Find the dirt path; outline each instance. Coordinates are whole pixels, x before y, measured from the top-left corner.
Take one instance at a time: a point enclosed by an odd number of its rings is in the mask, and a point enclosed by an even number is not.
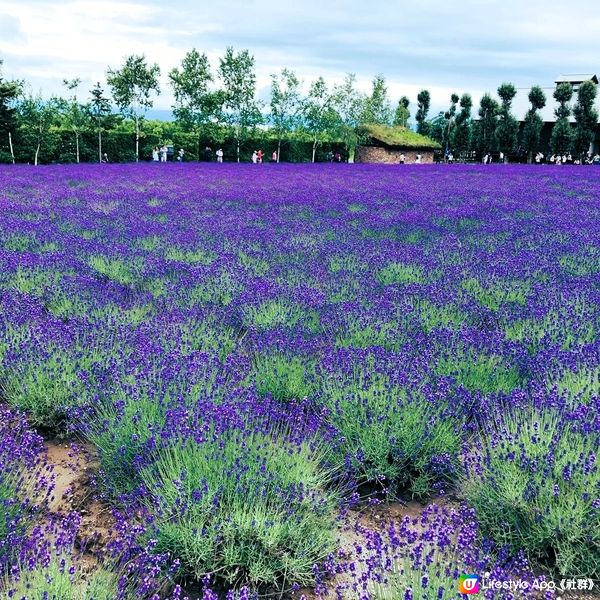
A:
[[[61,516],[76,511],[81,517],[81,522],[76,540],[77,545],[83,556],[86,563],[95,562],[102,556],[103,549],[111,538],[114,522],[109,506],[97,497],[94,475],[98,467],[97,459],[92,446],[72,444],[51,440],[46,442],[48,464],[54,475],[54,490],[48,504],[48,511],[51,516]]]

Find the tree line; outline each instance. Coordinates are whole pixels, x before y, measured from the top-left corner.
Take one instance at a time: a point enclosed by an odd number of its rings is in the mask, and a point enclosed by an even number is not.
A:
[[[25,82],[4,80],[0,70],[0,162],[60,162],[101,161],[108,149],[113,160],[137,160],[148,157],[152,146],[167,141],[185,148],[187,153],[200,159],[205,145],[227,145],[229,159],[241,161],[250,143],[264,142],[274,146],[278,162],[285,147],[288,159],[316,161],[318,150],[336,143],[350,159],[360,141],[358,131],[362,124],[378,124],[408,127],[411,116],[409,99],[404,95],[395,107],[390,103],[385,76],[374,76],[370,93],[359,92],[354,74],[347,74],[341,84],[329,85],[322,76],[305,86],[294,71],[285,68],[271,76],[271,92],[269,102],[257,100],[255,60],[248,50],[236,51],[229,46],[213,71],[206,54],[193,49],[186,53],[180,64],[168,73],[168,82],[173,94],[173,122],[148,121],[146,116],[160,92],[160,66],[149,63],[144,55],[127,55],[120,68],[107,68],[105,88],[99,82],[82,98],[80,94],[81,79],[64,80],[64,94],[46,99],[26,91]],[[497,150],[508,156],[521,148],[531,158],[538,148],[543,124],[539,112],[548,102],[544,90],[535,85],[528,94],[531,107],[525,116],[522,129],[511,109],[517,88],[506,82],[497,89],[498,99],[487,93],[481,99],[476,118],[472,115],[474,102],[469,94],[451,94],[449,109],[429,118],[431,98],[428,90],[419,91],[415,116],[417,132],[437,140],[445,150],[458,156]],[[560,83],[553,94],[558,106],[551,141],[552,151],[559,154],[569,153],[584,156],[594,138],[598,115],[594,107],[596,85],[585,81],[578,89],[575,105],[571,107],[573,89],[569,83]],[[570,122],[571,113],[575,119],[574,128]]]
[[[475,150],[480,156],[495,150],[501,152],[507,157],[520,151],[531,161],[539,148],[543,122],[539,112],[546,106],[547,100],[546,94],[540,86],[533,86],[528,95],[530,107],[524,116],[522,128],[512,109],[512,103],[518,91],[512,83],[504,83],[497,88],[498,100],[488,93],[482,96],[477,114],[478,119],[472,119],[473,102],[470,94],[452,94],[449,108],[432,119],[427,120],[430,103],[429,91],[423,90],[418,94],[417,131],[438,140],[446,150],[462,155]],[[551,152],[558,155],[575,154],[581,161],[589,151],[595,137],[598,121],[598,112],[594,106],[598,87],[591,81],[585,81],[578,87],[575,104],[570,106],[575,92],[569,82],[559,83],[552,95],[558,105],[554,112],[556,120],[553,126],[550,141]],[[574,127],[570,121],[571,113],[575,120]]]

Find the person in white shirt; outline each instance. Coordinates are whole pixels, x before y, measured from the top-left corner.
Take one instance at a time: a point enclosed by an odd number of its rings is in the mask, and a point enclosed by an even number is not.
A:
[[[222,163],[223,161],[223,153],[224,155],[222,148],[219,148],[216,152],[217,161],[218,163]]]

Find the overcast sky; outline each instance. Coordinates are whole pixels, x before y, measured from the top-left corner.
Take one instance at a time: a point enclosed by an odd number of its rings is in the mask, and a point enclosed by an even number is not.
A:
[[[107,65],[117,69],[126,54],[142,53],[161,66],[163,94],[155,100],[155,107],[169,109],[172,99],[165,74],[180,62],[186,51],[194,47],[208,55],[215,70],[226,46],[250,50],[256,58],[259,96],[268,98],[269,75],[285,67],[294,69],[307,83],[321,74],[330,82],[340,81],[347,72],[356,73],[361,88],[367,91],[374,74],[383,73],[388,81],[389,94],[394,103],[405,93],[414,102],[418,91],[425,87],[432,92],[432,112],[446,107],[451,92],[470,92],[477,100],[483,91],[494,91],[501,82],[510,81],[523,88],[536,84],[551,86],[556,76],[563,73],[593,73],[600,70],[600,12],[597,0],[503,0],[408,1],[380,0],[278,0],[176,0],[172,2],[125,0],[0,0],[0,52],[5,77],[28,80],[34,92],[60,93],[62,78],[81,77],[80,97],[85,97],[94,82],[104,82]]]

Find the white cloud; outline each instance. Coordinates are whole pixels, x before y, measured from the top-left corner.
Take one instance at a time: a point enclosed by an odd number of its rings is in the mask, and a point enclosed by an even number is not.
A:
[[[596,57],[600,54],[600,21],[594,0],[578,0],[578,4],[540,0],[456,0],[450,4],[429,0],[411,3],[399,2],[366,3],[359,0],[278,0],[217,0],[201,2],[184,0],[168,3],[157,0],[106,0],[3,0],[0,9],[0,58],[5,58],[4,71],[7,76],[27,79],[35,90],[42,88],[46,94],[61,92],[62,78],[82,77],[82,93],[98,80],[104,82],[107,66],[118,67],[127,54],[142,53],[161,66],[163,93],[154,104],[167,109],[172,101],[166,75],[193,46],[207,53],[215,69],[226,46],[249,49],[256,57],[258,88],[268,88],[271,74],[285,66],[293,68],[307,83],[321,74],[331,83],[340,81],[347,72],[356,72],[361,89],[367,91],[374,74],[384,73],[394,102],[405,93],[415,104],[417,91],[425,87],[432,93],[432,113],[447,106],[451,92],[470,92],[476,100],[485,90],[494,91],[501,81],[512,81],[523,88],[535,83],[550,84],[560,72],[600,70]]]

